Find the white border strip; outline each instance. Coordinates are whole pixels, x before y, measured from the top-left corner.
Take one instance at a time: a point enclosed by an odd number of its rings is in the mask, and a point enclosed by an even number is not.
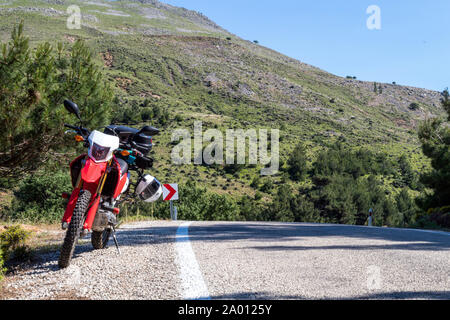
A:
[[[188,229],[191,222],[185,222],[178,227],[175,240],[176,262],[179,268],[181,281],[181,293],[182,299],[189,300],[193,300],[200,299],[209,300],[210,298],[208,290],[203,278],[201,271],[189,240]]]

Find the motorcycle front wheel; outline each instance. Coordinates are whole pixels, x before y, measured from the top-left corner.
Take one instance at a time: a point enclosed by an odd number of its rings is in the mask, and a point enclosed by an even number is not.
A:
[[[107,228],[103,231],[93,231],[91,237],[91,242],[95,250],[96,249],[103,249],[107,247],[107,244],[111,235],[111,231],[113,231],[109,228]]]
[[[60,252],[60,256],[58,262],[59,268],[64,268],[68,267],[71,261],[75,247],[79,237],[83,223],[84,218],[88,208],[91,197],[91,193],[87,190],[81,190],[74,211]]]

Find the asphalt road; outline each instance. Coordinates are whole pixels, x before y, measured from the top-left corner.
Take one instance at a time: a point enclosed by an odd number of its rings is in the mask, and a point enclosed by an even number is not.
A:
[[[112,240],[108,249],[93,251],[88,239],[82,240],[68,269],[60,270],[57,266],[58,251],[45,253],[25,269],[7,277],[4,298],[19,299],[200,299],[450,299],[450,234],[397,229],[315,224],[281,223],[178,222],[155,221],[134,223],[123,226],[118,233],[122,254],[118,256]]]
[[[425,232],[411,230],[333,225],[285,223],[193,223],[189,228],[189,238],[193,248],[211,299],[424,299],[450,299],[450,234]]]

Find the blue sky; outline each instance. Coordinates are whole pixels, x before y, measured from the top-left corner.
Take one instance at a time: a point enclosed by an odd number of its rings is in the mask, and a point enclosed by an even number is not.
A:
[[[409,0],[371,1],[359,0],[318,0],[312,1],[290,0],[163,0],[163,2],[201,12],[222,27],[246,40],[258,40],[260,44],[339,76],[355,76],[361,80],[384,82],[426,88],[441,91],[450,85],[450,0],[431,0],[427,1]],[[370,5],[377,5],[381,11],[381,30],[369,30],[365,24],[370,15],[365,12]]]

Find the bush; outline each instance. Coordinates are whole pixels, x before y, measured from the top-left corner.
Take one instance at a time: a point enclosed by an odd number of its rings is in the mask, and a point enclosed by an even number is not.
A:
[[[269,194],[272,193],[274,187],[273,186],[273,182],[269,177],[263,184],[260,188],[259,190],[262,192],[269,193]]]
[[[347,149],[341,144],[337,144],[330,148],[319,153],[317,159],[312,168],[314,175],[329,176],[336,174],[345,174],[352,175],[354,179],[367,174],[375,174],[388,175],[394,172],[394,165],[388,160],[386,155],[382,153],[375,153],[363,148],[354,151]]]
[[[425,215],[421,215],[417,217],[415,221],[411,226],[412,228],[429,229],[440,229],[439,225],[434,221],[431,220],[429,216]]]
[[[415,110],[419,109],[419,104],[414,102],[415,103],[411,103],[409,106],[410,111],[411,110]]]
[[[262,216],[261,215],[261,208],[258,203],[258,200],[261,199],[261,195],[258,193],[257,192],[254,199],[246,195],[241,197],[238,202],[239,209],[241,218],[246,221],[258,221],[263,220]]]
[[[31,232],[25,230],[19,225],[9,226],[5,231],[0,234],[0,249],[2,253],[0,256],[0,268],[3,263],[7,261],[12,254],[14,254],[15,258],[22,259],[26,256],[29,251],[24,242],[30,237]]]
[[[409,105],[409,109],[413,110],[417,110],[419,108],[419,104],[417,103],[412,103]]]
[[[244,164],[228,164],[224,166],[223,169],[225,173],[232,174],[239,173],[243,168],[244,170],[245,166]]]
[[[441,226],[446,228],[450,228],[450,206],[444,206],[446,207],[437,208],[433,210],[429,210],[431,211],[430,218],[429,216],[430,221],[435,223]]]
[[[12,203],[10,208],[5,210],[6,217],[14,221],[22,221],[34,223],[39,222],[55,222],[60,221],[64,211],[65,200],[60,196],[64,192],[70,192],[72,188],[70,180],[70,175],[66,172],[58,172],[54,173],[46,172],[45,174],[33,175],[29,176],[19,183],[18,190],[14,192],[15,198]]]
[[[239,207],[234,199],[228,196],[209,192],[204,188],[198,186],[196,182],[191,181],[187,183],[179,186],[180,200],[174,203],[177,208],[178,216],[178,220],[205,220],[209,221],[216,220],[228,221],[241,220]],[[153,210],[153,217],[157,218],[166,219],[170,218],[169,202],[160,200],[153,203],[146,203],[139,201],[133,204],[125,204],[128,215],[134,215],[138,214],[148,217]]]
[[[0,282],[3,278],[4,272],[7,270],[2,266],[4,266],[4,262],[3,253],[2,249],[0,247]]]
[[[182,122],[184,119],[182,115],[178,114],[177,114],[174,119],[174,121],[178,122]]]

